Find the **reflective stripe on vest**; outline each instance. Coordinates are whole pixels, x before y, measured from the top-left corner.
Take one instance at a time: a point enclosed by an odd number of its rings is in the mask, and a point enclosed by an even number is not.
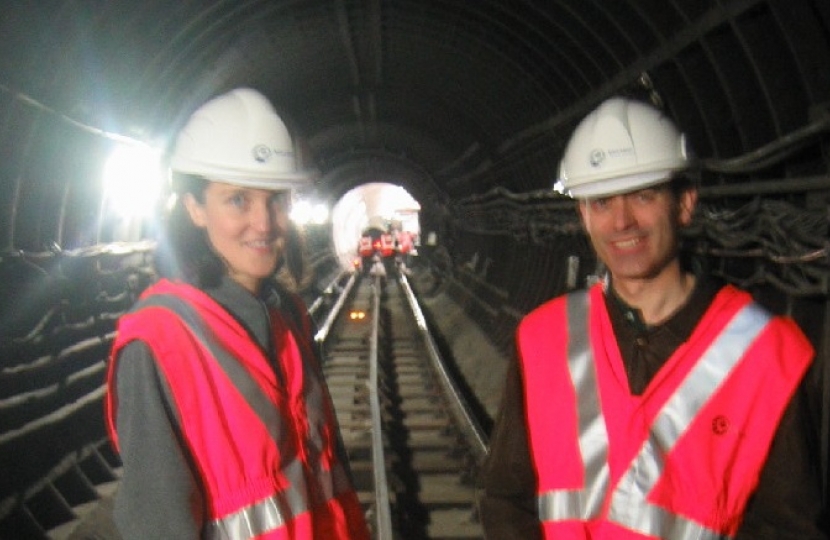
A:
[[[359,241],[359,245],[358,250],[360,255],[365,256],[370,256],[373,252],[372,241],[370,237],[361,237]]]
[[[289,488],[243,508],[234,513],[219,519],[214,520],[210,523],[205,535],[208,540],[241,539],[250,539],[281,527],[294,516],[299,515],[307,510],[307,502],[303,493],[296,489],[296,480],[303,481],[302,463],[298,460],[294,460],[281,471],[292,482]]]
[[[387,233],[383,233],[380,238],[381,242],[381,252],[383,256],[390,256],[394,254],[395,248],[394,241],[392,235]]]
[[[413,242],[411,233],[406,231],[402,231],[397,233],[396,237],[398,244],[398,248],[400,252],[405,254],[411,251],[413,247]]]
[[[284,465],[280,472],[288,481],[288,487],[229,515],[213,520],[206,534],[209,539],[249,539],[279,528],[292,519],[308,511],[310,506],[307,491],[296,486],[305,486],[304,466],[300,459],[294,459]],[[236,388],[243,389],[240,393],[264,425],[275,444],[279,446],[278,434],[281,417],[262,389],[235,357],[216,341],[213,333],[199,314],[187,301],[171,294],[155,294],[142,300],[139,307],[160,307],[175,313],[190,330],[193,335],[212,356]],[[331,484],[335,490],[326,489],[323,495],[326,502],[352,489],[343,465],[335,461],[331,471],[324,471],[321,467],[310,464],[323,488]]]
[[[283,526],[290,516],[296,516],[304,511],[305,499],[299,491],[292,488],[283,492],[276,494],[257,502],[221,519],[217,519],[210,523],[206,536],[207,540],[240,539],[250,539]],[[299,460],[295,460],[283,470],[287,478],[302,477],[302,464]],[[332,480],[334,485],[344,485],[349,483],[344,470],[339,465],[331,472],[331,476],[340,476]],[[333,498],[333,494],[327,494],[329,498]]]
[[[643,534],[661,538],[705,540],[730,538],[686,518],[649,503],[645,498],[661,477],[663,470],[663,456],[670,452],[681,436],[694,420],[696,414],[729,375],[750,345],[770,321],[770,316],[755,304],[750,303],[737,312],[698,361],[680,386],[668,400],[654,421],[649,437],[628,469],[617,483],[611,496],[607,519],[626,528]],[[603,416],[597,397],[599,393],[588,329],[588,293],[581,292],[567,296],[568,353],[569,372],[578,397],[577,409],[579,433],[579,447],[585,469],[585,487],[581,490],[552,490],[539,495],[538,506],[540,521],[587,520],[598,517],[608,484],[609,470],[607,461],[608,439]]]
[[[577,390],[576,394],[579,401],[577,408],[579,437],[578,442],[583,465],[586,485],[583,490],[554,490],[540,495],[538,501],[538,511],[541,521],[560,521],[578,519],[586,520],[598,515],[603,503],[609,480],[608,449],[608,436],[598,397],[596,376],[588,332],[582,327],[575,333],[573,326],[575,321],[588,321],[588,293],[575,293],[569,297],[567,305],[567,316],[569,328],[568,355],[568,366],[572,381]]]

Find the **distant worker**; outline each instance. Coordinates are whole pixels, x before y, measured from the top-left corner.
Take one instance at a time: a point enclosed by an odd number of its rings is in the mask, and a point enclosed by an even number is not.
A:
[[[571,293],[543,304],[520,321],[516,336],[518,364],[511,366],[481,482],[480,513],[487,539],[690,539],[798,540],[827,538],[819,526],[823,517],[818,451],[810,424],[803,378],[813,358],[813,348],[792,320],[768,313],[745,292],[684,268],[678,256],[680,228],[690,224],[698,197],[683,136],[666,116],[648,104],[615,97],[601,104],[578,125],[566,148],[560,168],[561,185],[576,201],[582,224],[608,275],[588,290]]]
[[[380,256],[376,254],[373,258],[373,262],[369,271],[369,275],[373,277],[379,277],[381,285],[385,286],[387,279],[387,271],[385,266]]]
[[[394,257],[395,253],[395,245],[393,236],[390,232],[386,231],[380,235],[380,253],[383,258],[388,259]]]
[[[292,189],[306,184],[308,177],[296,170],[292,138],[267,99],[252,89],[237,89],[209,101],[194,112],[178,136],[171,161],[172,185],[176,198],[168,216],[158,260],[162,279],[147,289],[131,311],[120,319],[109,366],[106,411],[109,435],[124,464],[114,508],[114,519],[123,539],[369,539],[367,524],[353,487],[331,400],[312,342],[310,319],[301,299],[278,284],[275,274],[285,249]]]
[[[358,255],[362,258],[366,259],[371,258],[375,250],[373,245],[372,238],[367,234],[363,234],[359,240],[358,245]]]
[[[410,231],[404,230],[398,225],[393,231],[397,254],[399,271],[403,273],[408,273],[411,260],[411,255],[414,249],[413,235]]]

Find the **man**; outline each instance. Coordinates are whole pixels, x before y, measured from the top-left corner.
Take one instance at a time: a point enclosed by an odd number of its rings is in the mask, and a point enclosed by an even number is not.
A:
[[[561,164],[560,183],[577,200],[581,222],[609,275],[588,290],[572,293],[543,304],[520,322],[516,337],[519,363],[511,368],[482,478],[481,514],[487,538],[647,539],[791,539],[825,538],[818,525],[823,516],[815,452],[800,384],[813,356],[813,348],[792,321],[766,313],[747,293],[690,272],[679,261],[679,230],[691,222],[698,194],[687,176],[691,167],[683,136],[669,119],[648,104],[612,97],[583,120],[572,135]]]

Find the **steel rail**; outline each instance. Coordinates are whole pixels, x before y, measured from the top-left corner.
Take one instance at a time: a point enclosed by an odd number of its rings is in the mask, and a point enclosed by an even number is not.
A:
[[[320,343],[325,342],[332,325],[333,325],[340,311],[357,279],[357,273],[352,273],[343,291],[332,309],[328,314],[326,319],[314,337],[315,342]]]
[[[450,409],[463,432],[467,441],[471,442],[470,449],[475,456],[477,463],[481,463],[487,454],[488,442],[483,430],[468,406],[459,389],[447,369],[444,361],[430,332],[424,315],[406,276],[402,274],[400,278],[400,283],[416,321],[433,366],[438,376],[439,381],[450,400]]]
[[[378,361],[378,338],[380,311],[380,276],[375,276],[373,284],[373,291],[372,324],[370,341],[369,366],[369,379],[368,383],[371,423],[372,457],[375,493],[375,513],[376,525],[375,538],[379,540],[393,540],[391,513],[383,438],[383,427],[381,415],[379,392]]]

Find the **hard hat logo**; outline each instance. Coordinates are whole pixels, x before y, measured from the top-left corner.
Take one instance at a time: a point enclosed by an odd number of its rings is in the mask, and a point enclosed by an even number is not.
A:
[[[267,145],[261,144],[254,147],[253,152],[254,157],[256,161],[260,163],[264,163],[272,156],[272,151]]]
[[[596,167],[600,166],[603,161],[604,161],[605,157],[605,152],[601,149],[595,149],[591,151],[589,159],[591,166]]]

